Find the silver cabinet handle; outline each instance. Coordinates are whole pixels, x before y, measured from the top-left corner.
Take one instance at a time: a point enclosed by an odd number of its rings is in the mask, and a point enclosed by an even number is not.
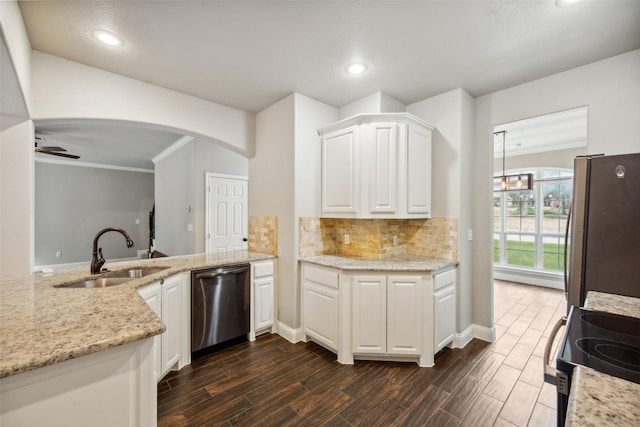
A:
[[[549,364],[550,355],[552,346],[556,336],[561,327],[566,325],[567,321],[567,317],[563,316],[558,320],[554,326],[546,344],[544,354],[543,361],[544,381],[553,385],[556,385],[557,381],[557,370],[551,366]]]

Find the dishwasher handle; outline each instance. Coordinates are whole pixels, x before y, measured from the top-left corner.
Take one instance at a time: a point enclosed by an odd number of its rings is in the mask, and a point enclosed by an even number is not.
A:
[[[233,274],[237,274],[243,272],[248,271],[250,265],[242,265],[242,266],[226,268],[222,268],[212,271],[208,271],[200,273],[196,273],[195,279],[211,279],[222,276]]]
[[[557,377],[558,373],[556,369],[550,366],[549,362],[551,350],[554,341],[557,334],[561,327],[566,325],[567,321],[567,316],[562,316],[555,324],[547,341],[545,348],[543,360],[544,381],[548,383],[553,385],[557,385]]]

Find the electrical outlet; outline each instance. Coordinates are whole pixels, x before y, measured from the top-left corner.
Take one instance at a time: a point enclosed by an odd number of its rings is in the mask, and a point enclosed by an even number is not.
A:
[[[140,219],[136,219],[135,222],[135,224],[140,224]]]
[[[472,241],[473,236],[472,229],[468,229],[468,241]]]
[[[398,243],[398,239],[396,235],[394,235],[392,239],[393,244],[395,247]]]
[[[350,238],[349,234],[345,234],[344,237],[344,243],[345,245],[349,245],[350,243]]]
[[[62,255],[61,251],[56,251],[55,256],[57,257],[61,257]]]

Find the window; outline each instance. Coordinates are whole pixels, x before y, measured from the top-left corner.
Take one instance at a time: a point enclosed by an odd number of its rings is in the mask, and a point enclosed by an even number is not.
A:
[[[564,242],[568,211],[571,204],[573,171],[564,169],[534,168],[536,169],[508,171],[509,174],[534,173],[534,189],[528,191],[494,192],[494,266],[498,267],[529,270],[551,273],[561,273],[564,269]]]

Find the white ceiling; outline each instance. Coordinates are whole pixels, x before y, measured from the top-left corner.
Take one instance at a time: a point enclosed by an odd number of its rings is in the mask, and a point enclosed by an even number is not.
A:
[[[33,1],[19,2],[32,47],[37,50],[250,112],[258,112],[294,91],[334,106],[340,106],[378,91],[383,91],[406,105],[457,88],[462,88],[475,97],[640,48],[640,1],[593,0],[565,8],[556,7],[554,0],[519,1],[179,1]],[[96,27],[113,31],[125,39],[125,47],[113,48],[98,45],[89,34]],[[346,64],[364,60],[370,69],[363,76],[349,76],[344,71]]]

